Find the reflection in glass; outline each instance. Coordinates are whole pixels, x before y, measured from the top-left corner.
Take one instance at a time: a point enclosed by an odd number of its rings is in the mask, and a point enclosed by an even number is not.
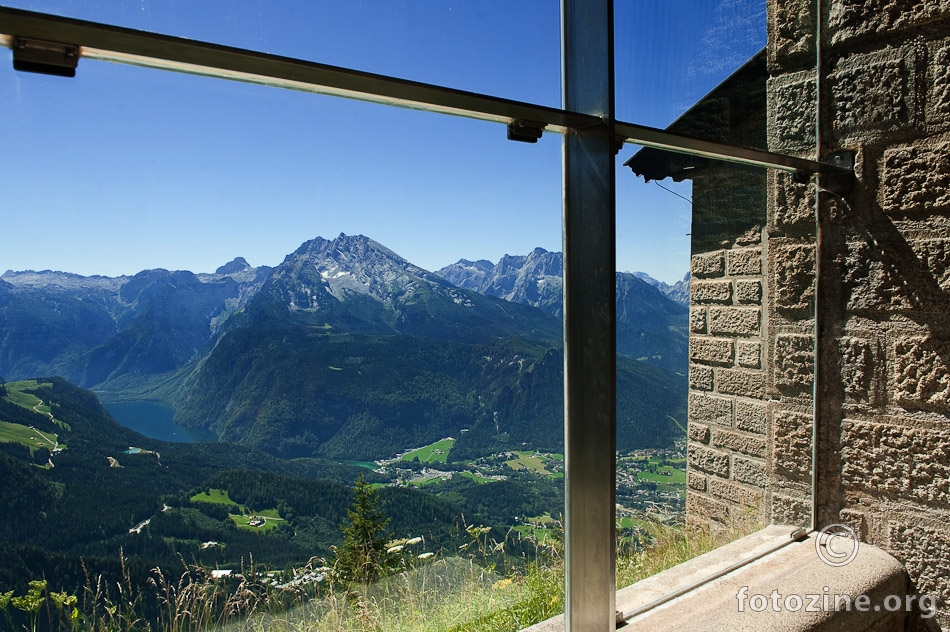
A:
[[[766,45],[766,16],[764,0],[687,0],[680,2],[619,2],[615,4],[617,116],[620,120],[664,129],[721,84]],[[707,115],[738,121],[757,109],[755,104],[732,100],[726,103],[706,103]],[[695,128],[698,137],[705,138],[702,128]],[[756,142],[753,146],[765,149],[764,143]]]
[[[769,187],[799,188],[802,196],[807,185],[794,185],[789,174],[770,174],[765,170],[644,148],[625,161],[632,172],[621,171],[619,180],[618,225],[626,214],[653,227],[661,216],[675,226],[677,205],[685,206],[690,222],[689,233],[691,260],[683,259],[681,265],[690,267],[689,290],[678,315],[689,340],[689,356],[684,352],[666,383],[674,386],[685,416],[679,419],[672,450],[648,449],[618,453],[618,585],[625,585],[768,525],[771,512],[766,504],[767,432],[766,367],[785,361],[780,343],[772,356],[766,327],[767,215]],[[808,494],[811,464],[776,456],[779,477],[794,493]],[[801,317],[808,324],[810,304],[776,311],[772,321],[790,322]],[[810,394],[804,387],[781,392],[792,406],[807,402]],[[775,429],[776,451],[791,452],[789,430]],[[655,287],[674,299],[670,286],[655,283]],[[620,340],[620,285],[618,281],[618,336]],[[618,236],[618,258],[627,246]],[[666,190],[665,204],[652,194]],[[620,442],[621,418],[618,406],[618,447]],[[647,443],[652,437],[648,434],[638,438]],[[789,336],[795,342],[806,339],[802,336]],[[795,423],[808,417],[795,414]],[[811,348],[798,350],[810,357]],[[806,426],[794,432],[810,432]]]

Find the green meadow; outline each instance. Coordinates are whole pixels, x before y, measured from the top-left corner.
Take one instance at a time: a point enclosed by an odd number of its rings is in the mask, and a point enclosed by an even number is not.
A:
[[[455,439],[443,439],[427,446],[412,451],[404,455],[400,460],[410,462],[417,460],[421,463],[446,463],[450,451],[454,445]]]

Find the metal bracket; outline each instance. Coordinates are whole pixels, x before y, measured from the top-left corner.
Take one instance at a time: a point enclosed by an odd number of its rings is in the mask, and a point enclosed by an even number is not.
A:
[[[844,150],[829,154],[824,161],[846,170],[849,172],[841,173],[830,173],[825,176],[824,188],[833,193],[843,194],[852,192],[855,179],[854,169],[855,157],[855,151]]]
[[[623,148],[626,141],[625,137],[621,136],[615,136],[614,141],[613,147],[615,156],[619,154],[619,153]]]
[[[508,140],[531,143],[536,143],[541,137],[546,126],[544,123],[516,119],[507,125],[507,136]]]
[[[13,66],[15,70],[67,77],[74,77],[79,59],[79,47],[74,45],[51,42],[20,37],[15,37],[13,45]]]

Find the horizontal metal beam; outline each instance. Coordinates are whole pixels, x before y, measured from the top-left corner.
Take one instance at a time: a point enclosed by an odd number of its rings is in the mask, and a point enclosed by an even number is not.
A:
[[[569,129],[583,129],[605,124],[599,117],[424,83],[214,44],[0,6],[0,46],[12,48],[15,36],[79,46],[83,58],[168,70],[359,100],[506,124],[522,121],[543,124],[545,131],[563,134]],[[755,149],[702,140],[632,123],[616,122],[615,133],[624,142],[731,162],[790,171],[826,174],[838,174],[851,172],[838,166]]]
[[[15,9],[0,7],[0,33],[9,36],[1,40],[9,48],[14,36],[78,45],[83,58],[148,67],[329,95],[508,124],[518,120],[525,120],[544,123],[547,131],[564,133],[567,128],[589,126],[598,122],[598,118],[569,113],[563,110],[313,62],[113,26]]]
[[[804,172],[812,174],[849,174],[852,170],[830,163],[825,163],[747,147],[703,140],[688,136],[676,134],[650,127],[617,121],[615,125],[615,133],[624,142],[664,150],[757,167],[770,168],[793,172]]]

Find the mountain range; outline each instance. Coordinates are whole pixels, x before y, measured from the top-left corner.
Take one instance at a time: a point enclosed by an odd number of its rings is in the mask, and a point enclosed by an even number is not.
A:
[[[457,454],[487,446],[528,445],[558,449],[563,401],[560,308],[560,254],[537,249],[525,257],[506,257],[497,264],[461,261],[434,274],[419,268],[368,237],[342,235],[332,240],[317,238],[306,242],[276,267],[252,267],[240,257],[209,274],[156,269],[128,277],[83,277],[61,272],[7,272],[0,277],[0,374],[12,380],[53,374],[97,392],[107,400],[161,400],[175,407],[177,423],[213,431],[221,440],[242,442],[281,456],[323,456],[352,459],[375,458],[449,435],[458,436]],[[678,421],[685,418],[686,309],[634,274],[618,273],[618,447],[665,447],[684,432]]]
[[[682,370],[686,366],[688,302],[688,277],[673,287],[658,281],[643,273],[616,272],[617,336],[617,353],[641,359],[671,370]],[[505,255],[496,265],[486,260],[470,261],[463,259],[437,271],[439,275],[460,287],[534,307],[558,317],[562,316],[562,254],[537,248],[525,256]],[[685,286],[685,301],[679,302]]]

